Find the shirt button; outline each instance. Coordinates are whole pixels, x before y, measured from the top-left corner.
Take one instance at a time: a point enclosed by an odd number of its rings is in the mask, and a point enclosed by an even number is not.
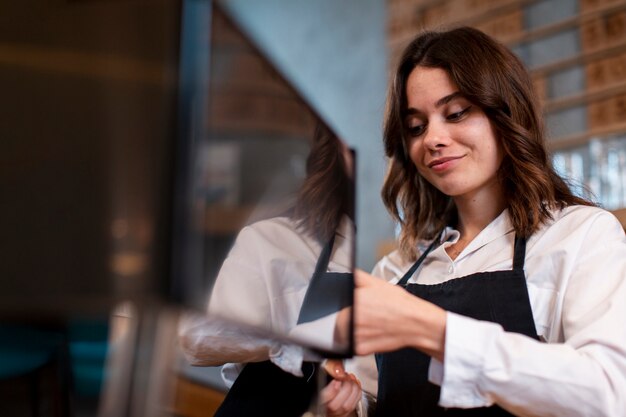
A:
[[[454,268],[451,264],[448,269],[448,274],[452,274],[454,272]]]

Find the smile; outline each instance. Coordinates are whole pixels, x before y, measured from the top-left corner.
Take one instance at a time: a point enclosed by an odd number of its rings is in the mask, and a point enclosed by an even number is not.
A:
[[[460,160],[463,156],[455,156],[451,157],[445,157],[436,159],[428,163],[427,167],[436,171],[443,171],[448,169],[456,165],[456,162]]]

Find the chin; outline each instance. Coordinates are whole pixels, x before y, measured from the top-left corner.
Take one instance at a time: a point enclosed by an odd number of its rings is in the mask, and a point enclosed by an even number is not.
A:
[[[454,197],[459,196],[463,194],[465,190],[461,190],[460,187],[452,186],[436,186],[437,189],[442,193],[449,197]]]

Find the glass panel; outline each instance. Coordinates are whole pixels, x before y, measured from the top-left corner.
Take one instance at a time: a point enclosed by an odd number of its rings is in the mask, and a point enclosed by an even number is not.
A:
[[[244,334],[292,342],[335,355],[348,355],[350,351],[354,227],[353,222],[353,156],[343,142],[334,134],[237,27],[216,7],[213,11],[207,87],[209,95],[194,101],[190,134],[193,144],[190,152],[193,169],[190,236],[195,236],[195,257],[191,260],[204,280],[200,300],[192,303],[203,310],[208,309],[209,315],[194,331],[202,332],[205,342],[202,356],[213,355],[216,362],[234,362],[251,360],[243,350],[241,361],[232,356]]]
[[[177,314],[181,307],[205,311],[213,288],[241,279],[241,290],[216,299],[211,324],[274,340],[285,340],[336,355],[350,354],[353,246],[353,209],[352,158],[346,147],[253,47],[218,11],[209,26],[210,2],[166,0],[144,2],[33,0],[0,4],[0,78],[5,103],[2,122],[2,189],[8,197],[0,207],[3,261],[0,267],[0,333],[5,349],[0,365],[0,397],[11,415],[31,415],[37,405],[59,404],[59,415],[75,406],[79,415],[160,415],[172,402],[172,373],[178,361]],[[336,228],[338,232],[328,268],[314,286],[309,286],[319,254]],[[242,247],[247,250],[240,263],[255,262],[244,274],[225,274]],[[40,393],[31,392],[29,374],[37,369]],[[272,271],[260,291],[253,275]],[[274,304],[264,315],[253,307],[264,300]],[[342,326],[336,326],[338,310],[342,310]],[[213,333],[217,341],[226,342],[222,333]],[[269,252],[283,255],[263,258]]]

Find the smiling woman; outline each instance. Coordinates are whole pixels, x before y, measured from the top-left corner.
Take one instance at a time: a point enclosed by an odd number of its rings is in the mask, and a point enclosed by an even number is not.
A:
[[[406,119],[409,156],[421,176],[443,193],[455,197],[457,204],[482,204],[487,199],[495,199],[501,203],[496,209],[503,210],[500,185],[495,179],[502,159],[502,154],[489,120],[480,107],[474,105],[460,93],[446,72],[439,68],[426,68],[418,67],[410,73],[407,84],[408,115]]]
[[[572,194],[565,181],[556,174],[547,155],[541,112],[527,71],[513,53],[476,29],[460,28],[448,31],[422,33],[409,44],[402,55],[389,94],[384,137],[389,166],[382,194],[388,209],[401,226],[399,249],[380,260],[372,275],[356,271],[355,314],[355,349],[359,356],[357,375],[377,398],[376,416],[529,416],[565,415],[570,416],[626,415],[626,402],[620,393],[626,390],[626,333],[620,331],[626,311],[626,236],[615,216]],[[377,375],[377,381],[366,381],[367,375]]]

